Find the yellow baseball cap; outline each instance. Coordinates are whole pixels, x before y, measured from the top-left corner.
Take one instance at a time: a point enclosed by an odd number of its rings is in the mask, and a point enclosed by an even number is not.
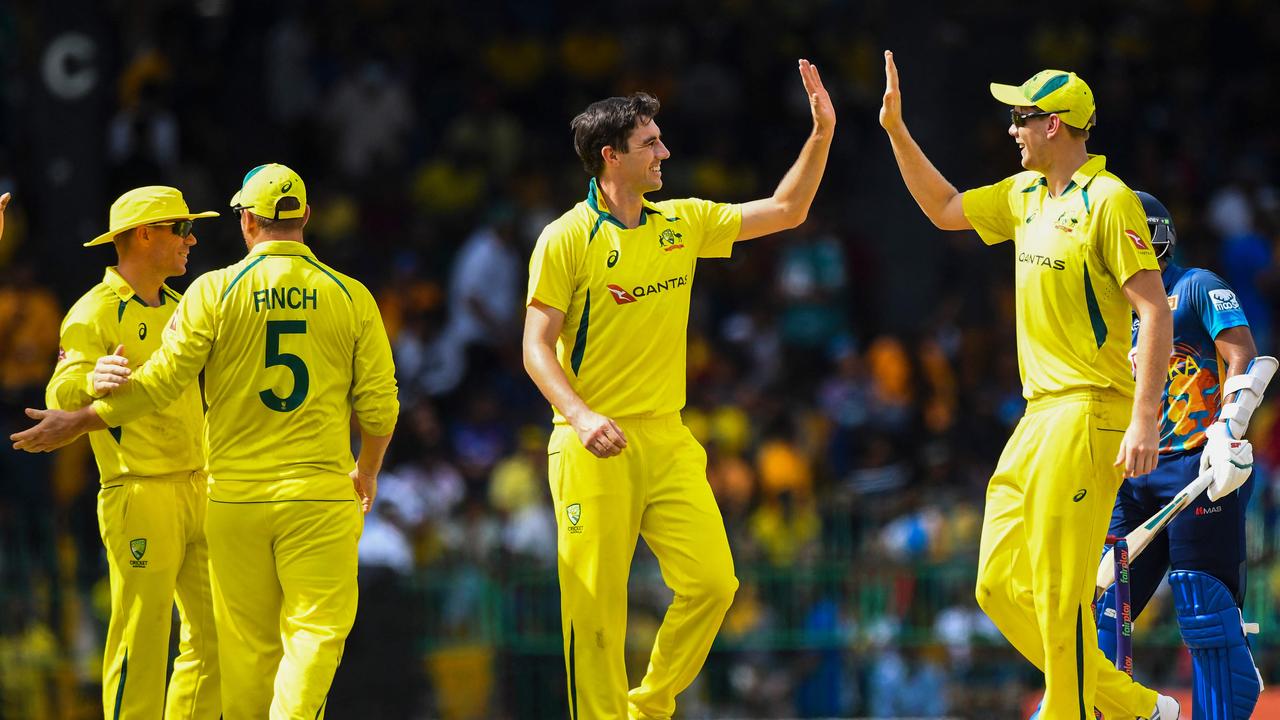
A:
[[[299,175],[285,165],[272,163],[258,166],[252,169],[244,176],[241,189],[232,197],[230,204],[233,209],[248,210],[261,217],[273,220],[279,220],[304,217],[307,201],[305,185]]]
[[[1047,69],[1038,72],[1020,86],[991,83],[990,88],[992,95],[1001,102],[1013,106],[1033,106],[1059,115],[1064,122],[1076,128],[1090,129],[1096,122],[1094,97],[1088,85],[1073,72]]]
[[[110,230],[86,243],[85,247],[109,243],[121,232],[141,226],[166,222],[218,216],[217,212],[211,211],[191,213],[180,191],[174,188],[165,186],[145,186],[128,191],[115,200],[110,209],[109,220]]]

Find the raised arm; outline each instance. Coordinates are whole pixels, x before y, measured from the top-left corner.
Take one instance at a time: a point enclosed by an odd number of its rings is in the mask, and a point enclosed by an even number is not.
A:
[[[812,132],[802,149],[797,160],[784,176],[771,197],[743,203],[741,228],[737,240],[746,240],[797,227],[805,220],[825,170],[836,121],[834,109],[816,66],[802,58],[799,62],[799,71],[809,100],[813,122]]]
[[[924,213],[935,226],[944,230],[965,230],[973,227],[965,215],[962,203],[962,194],[937,170],[911,136],[903,119],[898,74],[892,52],[885,51],[886,88],[880,112],[880,123],[888,134],[896,161],[907,188]]]
[[[577,433],[584,447],[598,457],[605,458],[619,454],[627,445],[626,437],[614,420],[593,411],[574,390],[557,359],[555,348],[565,317],[563,312],[533,299],[527,309],[523,339],[523,354],[525,370],[544,396],[565,418]]]

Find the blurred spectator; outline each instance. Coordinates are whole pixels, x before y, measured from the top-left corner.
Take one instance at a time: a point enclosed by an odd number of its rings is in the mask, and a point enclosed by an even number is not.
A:
[[[367,60],[359,68],[348,73],[334,86],[324,104],[326,123],[335,135],[337,164],[340,170],[351,180],[363,180],[375,172],[401,167],[404,163],[405,142],[414,122],[414,110],[404,83],[391,72],[385,64],[374,60]]]
[[[458,251],[450,275],[448,324],[443,333],[443,342],[455,344],[462,353],[472,344],[483,346],[491,356],[501,353],[514,362],[514,350],[518,348],[523,312],[523,259],[518,256],[515,235],[516,228],[513,208],[509,206],[495,206],[490,209],[489,222],[470,235]],[[496,357],[487,357],[482,369],[487,370],[495,363]]]
[[[821,530],[821,521],[811,498],[790,489],[784,489],[766,498],[750,519],[750,537],[755,546],[759,548],[765,560],[777,567],[791,567],[808,560],[812,560],[816,551],[815,544]]]

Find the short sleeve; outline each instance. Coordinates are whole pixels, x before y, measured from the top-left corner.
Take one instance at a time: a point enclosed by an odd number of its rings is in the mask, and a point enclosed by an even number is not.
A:
[[[1019,219],[1013,209],[1011,197],[1017,184],[1019,176],[1015,175],[993,184],[965,191],[962,196],[962,205],[965,216],[977,232],[984,243],[994,245],[1013,239]]]
[[[1153,249],[1145,212],[1137,195],[1129,190],[1125,189],[1103,199],[1097,206],[1095,224],[1095,246],[1099,257],[1120,286],[1124,285],[1130,277],[1142,270],[1159,270],[1159,264]]]
[[[574,266],[571,235],[565,232],[561,223],[557,222],[548,225],[537,240],[530,260],[527,305],[535,300],[566,313],[573,297],[573,274],[571,270]]]
[[[1227,329],[1241,326],[1248,327],[1248,322],[1235,293],[1222,279],[1212,272],[1202,271],[1196,273],[1193,283],[1191,299],[1195,310],[1209,336],[1216,339],[1217,335]]]
[[[697,257],[710,258],[726,258],[731,256],[733,245],[740,233],[742,220],[742,210],[741,205],[714,202],[700,199],[688,199],[686,208],[681,210],[687,215],[687,221],[698,230],[701,240],[697,253]]]

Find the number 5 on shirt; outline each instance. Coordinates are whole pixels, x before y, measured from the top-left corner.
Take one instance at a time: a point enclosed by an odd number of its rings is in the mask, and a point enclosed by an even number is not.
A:
[[[289,412],[298,408],[306,397],[309,387],[309,376],[307,367],[302,358],[294,354],[280,352],[280,337],[284,334],[306,334],[306,320],[268,320],[266,325],[265,367],[286,366],[294,376],[293,389],[289,397],[281,398],[270,389],[263,390],[259,394],[261,401],[271,410],[281,412]]]

